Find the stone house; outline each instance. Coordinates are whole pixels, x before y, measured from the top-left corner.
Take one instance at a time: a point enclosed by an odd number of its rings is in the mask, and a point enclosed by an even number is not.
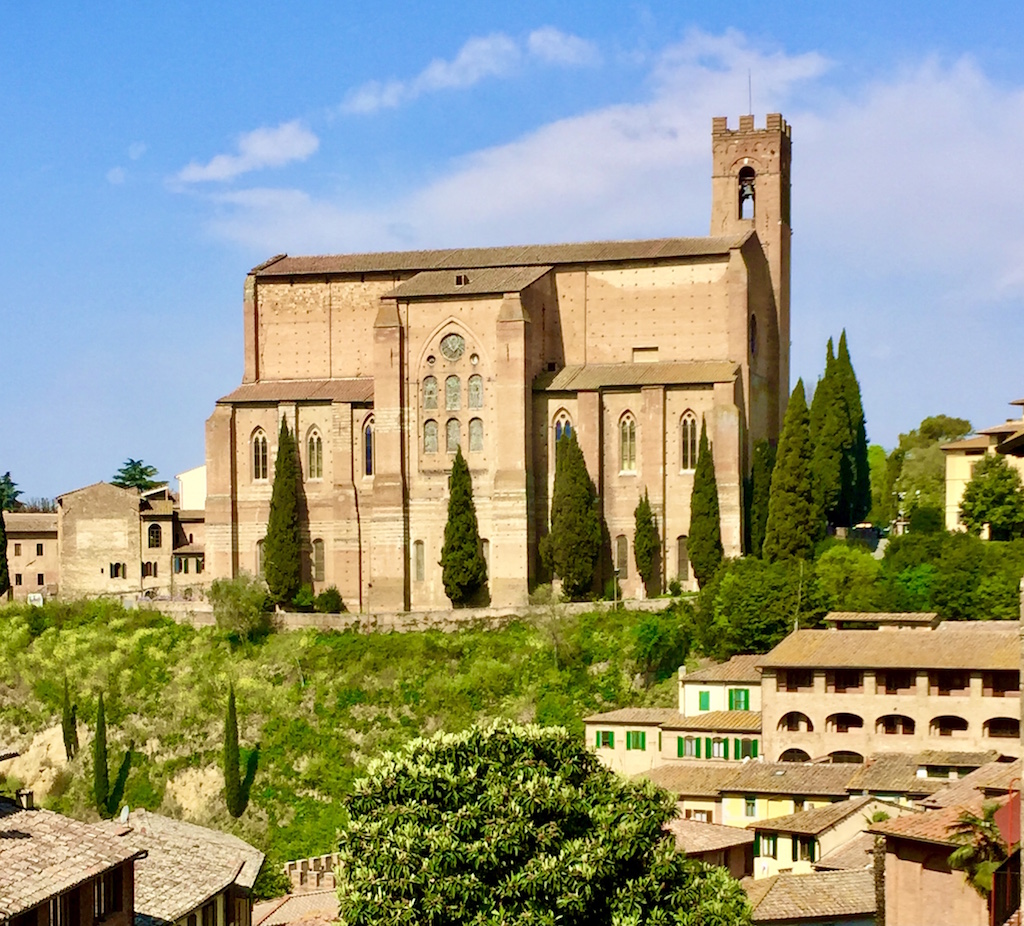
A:
[[[59,578],[58,534],[56,513],[5,511],[3,517],[7,540],[7,559],[12,599],[23,602],[31,594],[39,594],[46,598],[52,597],[57,593]]]

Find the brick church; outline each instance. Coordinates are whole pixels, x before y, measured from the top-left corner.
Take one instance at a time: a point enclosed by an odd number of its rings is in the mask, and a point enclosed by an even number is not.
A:
[[[353,612],[447,609],[439,562],[447,507],[447,477],[458,446],[469,463],[493,606],[522,605],[539,573],[538,540],[546,532],[557,436],[575,432],[598,492],[610,541],[609,555],[626,597],[644,593],[633,559],[634,508],[646,490],[662,537],[663,578],[694,587],[687,554],[691,492],[702,418],[713,443],[726,555],[741,553],[743,533],[742,485],[756,440],[777,438],[788,393],[791,133],[781,115],[769,114],[762,129],[747,115],[731,130],[725,118],[714,118],[710,237],[272,258],[249,272],[244,289],[244,375],[240,387],[219,400],[206,425],[206,564],[212,577],[260,571],[280,420],[295,431],[302,465],[308,578],[317,590],[335,584]]]

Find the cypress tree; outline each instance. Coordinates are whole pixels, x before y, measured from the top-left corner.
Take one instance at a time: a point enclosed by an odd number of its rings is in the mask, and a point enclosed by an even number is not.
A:
[[[584,597],[593,586],[595,568],[601,547],[602,529],[596,490],[587,470],[584,458],[574,431],[559,439],[556,444],[556,464],[552,497],[550,531],[545,543],[552,570],[561,579],[564,595],[574,600]]]
[[[62,731],[67,760],[72,761],[78,749],[76,711],[70,702],[69,685],[66,675],[64,681],[64,691],[62,709]]]
[[[809,430],[812,447],[811,470],[816,504],[832,524],[845,519],[842,515],[843,502],[844,468],[848,459],[852,439],[849,419],[843,395],[839,367],[834,355],[833,341],[828,341],[825,371],[816,387],[809,413]]]
[[[755,443],[753,454],[751,501],[749,518],[750,522],[751,554],[761,558],[767,520],[772,472],[775,464],[776,451],[775,446],[765,439]]]
[[[802,380],[798,380],[788,403],[771,482],[767,523],[762,555],[765,560],[772,562],[793,558],[812,558],[815,543],[824,535],[824,520],[815,498],[811,475],[812,450],[809,432],[809,417]]]
[[[847,463],[844,468],[843,501],[844,526],[854,526],[866,517],[871,508],[871,490],[866,423],[859,384],[849,354],[845,328],[840,339],[837,360],[838,381],[849,421],[850,435]]]
[[[107,813],[107,804],[109,796],[109,785],[105,709],[102,691],[99,696],[93,746],[93,793],[97,810],[102,814]]]
[[[232,816],[237,818],[241,816],[245,809],[241,796],[240,762],[235,695],[232,684],[229,689],[223,751],[223,768],[225,784],[225,794],[227,809]]]
[[[635,521],[634,544],[634,557],[638,572],[643,581],[647,596],[660,593],[660,589],[654,586],[659,571],[660,561],[660,540],[654,516],[649,501],[648,494],[646,489],[634,512]]]
[[[296,444],[286,420],[282,417],[267,531],[264,541],[264,574],[271,597],[277,603],[291,602],[301,585],[301,543],[299,519],[299,486],[300,476]]]
[[[456,607],[469,603],[486,583],[486,564],[482,554],[477,519],[473,500],[471,475],[459,446],[456,454],[450,478],[450,490],[447,519],[441,556],[442,575],[446,594]]]
[[[690,503],[690,524],[687,542],[687,548],[694,574],[701,587],[714,575],[723,558],[719,502],[712,450],[707,438],[706,421],[702,419],[702,425],[697,462]]]
[[[0,509],[0,595],[6,594],[10,588],[9,570],[7,556],[7,548],[6,531],[2,509]]]

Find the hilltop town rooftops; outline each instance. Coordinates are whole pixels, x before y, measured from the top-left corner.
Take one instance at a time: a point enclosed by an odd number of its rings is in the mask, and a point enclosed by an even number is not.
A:
[[[122,838],[128,828],[110,824],[86,824],[50,811],[38,809],[26,810],[16,803],[0,798],[0,917],[11,917],[29,910],[48,899],[130,860],[144,855],[144,849]]]
[[[440,249],[311,256],[278,255],[250,271],[256,278],[266,278],[347,274],[411,272],[429,270],[446,270],[628,261],[653,261],[669,259],[725,256],[730,250],[741,247],[754,233],[745,233],[718,237],[688,237],[491,247]]]
[[[868,804],[877,803],[877,798],[870,796],[863,796],[835,802],[822,807],[813,808],[748,824],[748,829],[775,832],[809,835],[819,835],[852,815],[862,811]]]
[[[663,722],[660,727],[667,730],[724,731],[759,733],[762,727],[761,712],[737,710],[722,710],[705,712],[692,715],[681,715],[677,712],[674,719]]]
[[[728,787],[736,777],[740,770],[736,764],[713,760],[709,761],[694,760],[686,762],[661,765],[641,774],[636,778],[644,778],[680,797],[702,798],[717,798],[722,790]]]
[[[373,398],[374,383],[372,377],[353,377],[349,378],[297,380],[268,380],[244,384],[217,400],[217,404],[238,403],[265,403],[310,401],[315,402],[334,402],[359,404],[371,402]]]
[[[676,720],[681,716],[675,708],[623,708],[607,712],[591,715],[584,718],[584,723],[631,723],[645,725],[658,725]]]
[[[947,787],[950,781],[945,778],[932,778],[918,774],[918,769],[923,767],[916,754],[881,753],[870,757],[857,770],[848,783],[848,790],[853,793],[864,792],[891,794],[928,795]]]
[[[713,851],[738,846],[753,845],[754,835],[752,831],[737,827],[698,821],[677,817],[665,824],[664,829],[675,837],[676,848],[689,854]]]
[[[781,874],[760,880],[744,879],[743,884],[753,909],[753,923],[800,920],[833,919],[840,917],[873,916],[876,910],[876,898],[873,872],[854,870],[813,872],[806,874]]]
[[[814,866],[820,870],[859,870],[873,867],[875,837],[870,833],[862,832],[825,855]]]
[[[980,793],[976,792],[973,798],[955,805],[927,811],[919,814],[911,814],[871,824],[867,831],[872,833],[927,843],[953,846],[955,842],[950,835],[950,828],[956,824],[961,814],[966,810],[980,815],[984,801]]]
[[[947,782],[948,786],[938,791],[921,801],[921,806],[934,807],[952,806],[971,800],[979,793],[988,798],[1008,794],[1015,785],[1019,788],[1022,771],[1022,764],[1020,759],[1010,762],[990,762],[951,782]]]
[[[813,796],[846,796],[848,783],[860,765],[842,764],[821,764],[746,762],[739,766],[734,777],[723,787],[722,791]]]
[[[808,668],[817,669],[842,668],[959,669],[1019,670],[1020,646],[1016,622],[985,621],[980,623],[1005,626],[990,626],[983,632],[973,628],[953,628],[947,623],[927,632],[916,630],[798,630],[788,636],[758,662],[762,669]]]
[[[42,533],[46,532],[57,533],[57,516],[55,512],[50,513],[34,512],[4,511],[3,516],[4,525],[7,534],[24,533]]]
[[[681,681],[758,683],[761,679],[761,673],[758,667],[759,662],[763,657],[757,654],[735,655],[723,663],[710,665],[697,670],[691,673],[683,673],[679,676]]]

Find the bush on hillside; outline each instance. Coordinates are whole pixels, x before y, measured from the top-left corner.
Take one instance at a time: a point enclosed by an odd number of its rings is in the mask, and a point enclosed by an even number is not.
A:
[[[314,599],[314,608],[317,612],[324,613],[343,613],[347,611],[341,595],[338,589],[332,585],[320,592]]]
[[[271,606],[266,585],[263,580],[243,572],[233,579],[217,579],[212,582],[208,595],[213,607],[214,618],[218,627],[244,640],[253,640],[266,636],[273,628]]]

